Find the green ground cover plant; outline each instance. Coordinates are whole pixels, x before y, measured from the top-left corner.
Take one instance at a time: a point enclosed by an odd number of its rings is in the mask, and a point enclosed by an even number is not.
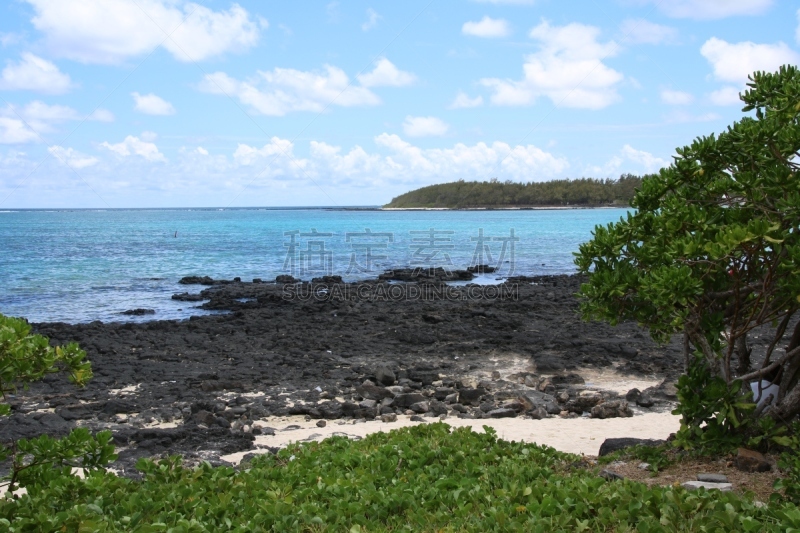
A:
[[[293,445],[276,454],[257,457],[238,469],[205,465],[185,469],[176,456],[157,462],[142,460],[139,465],[143,480],[125,479],[99,469],[91,472],[83,479],[69,475],[27,485],[28,495],[0,502],[0,529],[8,531],[160,531],[183,532],[218,531],[343,531],[347,532],[566,531],[800,531],[800,509],[791,503],[779,502],[760,508],[750,500],[732,494],[646,486],[632,481],[606,481],[590,469],[574,466],[581,458],[536,445],[499,440],[491,427],[480,433],[436,422],[372,435],[356,443],[339,436],[322,442]]]

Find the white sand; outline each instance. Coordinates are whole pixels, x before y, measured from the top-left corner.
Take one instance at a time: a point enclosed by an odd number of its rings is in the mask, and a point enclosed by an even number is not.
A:
[[[638,414],[630,418],[594,419],[583,418],[565,419],[556,417],[539,420],[513,418],[472,420],[455,418],[448,418],[444,421],[452,427],[471,426],[473,430],[482,432],[484,425],[494,428],[500,438],[511,441],[526,441],[550,446],[558,450],[577,454],[596,455],[603,440],[609,438],[626,437],[664,439],[680,428],[680,417],[667,413]],[[311,440],[321,440],[336,434],[344,434],[351,437],[363,437],[368,434],[380,431],[388,432],[394,429],[427,422],[411,422],[409,416],[399,416],[397,422],[387,423],[376,421],[353,424],[338,424],[334,421],[328,421],[325,428],[316,427],[316,421],[306,421],[301,417],[285,417],[261,420],[259,424],[276,429],[275,436],[257,435],[254,445],[283,447],[292,442]],[[264,448],[221,456],[223,460],[237,464],[247,453],[268,453]],[[300,425],[300,429],[282,431],[288,425]],[[426,421],[437,422],[435,418],[425,418]]]

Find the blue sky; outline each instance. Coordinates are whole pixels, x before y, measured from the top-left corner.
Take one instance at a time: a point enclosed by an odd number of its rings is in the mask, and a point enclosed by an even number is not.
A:
[[[738,96],[751,72],[800,62],[800,12],[796,3],[771,0],[483,0],[251,2],[160,0],[11,0],[0,7],[0,208],[376,205],[419,186],[462,179],[530,181],[652,172],[669,163],[676,147],[690,143],[695,137],[720,131],[742,115]]]

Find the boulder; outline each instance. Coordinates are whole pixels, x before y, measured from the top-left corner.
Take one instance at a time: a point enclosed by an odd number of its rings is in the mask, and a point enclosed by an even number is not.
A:
[[[459,391],[459,403],[466,405],[479,405],[482,397],[486,394],[486,390],[482,388],[464,388]]]
[[[734,464],[738,470],[746,472],[766,472],[771,470],[771,464],[767,461],[765,456],[759,452],[740,447],[737,451],[737,456],[734,460]]]
[[[650,439],[628,438],[609,438],[604,441],[599,449],[598,456],[602,457],[623,449],[639,445],[654,447],[663,445],[666,441],[662,440]]]
[[[385,388],[372,384],[364,384],[356,387],[356,393],[365,399],[380,401],[386,398],[390,398],[395,397],[393,393]]]
[[[591,410],[591,417],[602,419],[620,417],[629,417],[634,416],[626,400],[614,400],[601,403],[595,406]]]
[[[393,386],[397,379],[395,373],[391,369],[386,366],[380,366],[374,371],[375,377],[377,382],[385,386]]]
[[[409,408],[416,413],[421,414],[426,413],[430,411],[430,403],[427,401],[419,401],[409,406]]]
[[[394,399],[394,404],[392,405],[402,408],[410,408],[410,406],[419,402],[427,401],[427,399],[424,395],[417,393],[406,393],[397,395]]]

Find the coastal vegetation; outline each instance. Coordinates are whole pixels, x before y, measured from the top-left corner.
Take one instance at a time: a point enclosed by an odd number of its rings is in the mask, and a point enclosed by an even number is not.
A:
[[[291,445],[275,454],[259,455],[239,468],[202,466],[185,468],[178,457],[140,461],[141,480],[128,479],[100,469],[88,473],[84,479],[69,475],[28,485],[28,494],[17,499],[0,500],[0,525],[9,531],[163,531],[186,532],[217,531],[342,531],[354,533],[389,531],[686,531],[788,531],[800,527],[800,511],[793,504],[777,502],[764,507],[743,496],[713,491],[691,492],[679,487],[651,487],[627,480],[607,481],[578,457],[534,444],[500,440],[490,427],[479,433],[437,422],[376,434],[355,442],[336,436],[322,442]]]
[[[444,208],[461,209],[466,208],[553,207],[570,206],[574,207],[611,206],[626,206],[633,197],[636,189],[641,185],[641,177],[630,174],[622,174],[619,179],[607,179],[603,180],[590,178],[556,180],[544,182],[517,183],[509,181],[501,182],[495,179],[489,181],[475,182],[461,180],[455,182],[433,185],[411,191],[394,198],[384,208]]]
[[[775,73],[756,72],[741,96],[748,114],[722,133],[698,138],[689,146],[679,149],[673,165],[645,178],[630,204],[635,210],[616,223],[594,229],[592,241],[582,244],[575,260],[580,272],[590,275],[581,290],[583,315],[588,319],[634,320],[648,328],[655,339],[665,341],[673,334],[683,334],[686,372],[678,381],[679,413],[683,421],[676,443],[681,446],[722,453],[746,442],[753,446],[790,445],[789,428],[800,413],[800,231],[800,167],[796,158],[800,152],[800,70],[788,65]],[[764,353],[752,353],[751,341],[757,336],[770,339]]]

